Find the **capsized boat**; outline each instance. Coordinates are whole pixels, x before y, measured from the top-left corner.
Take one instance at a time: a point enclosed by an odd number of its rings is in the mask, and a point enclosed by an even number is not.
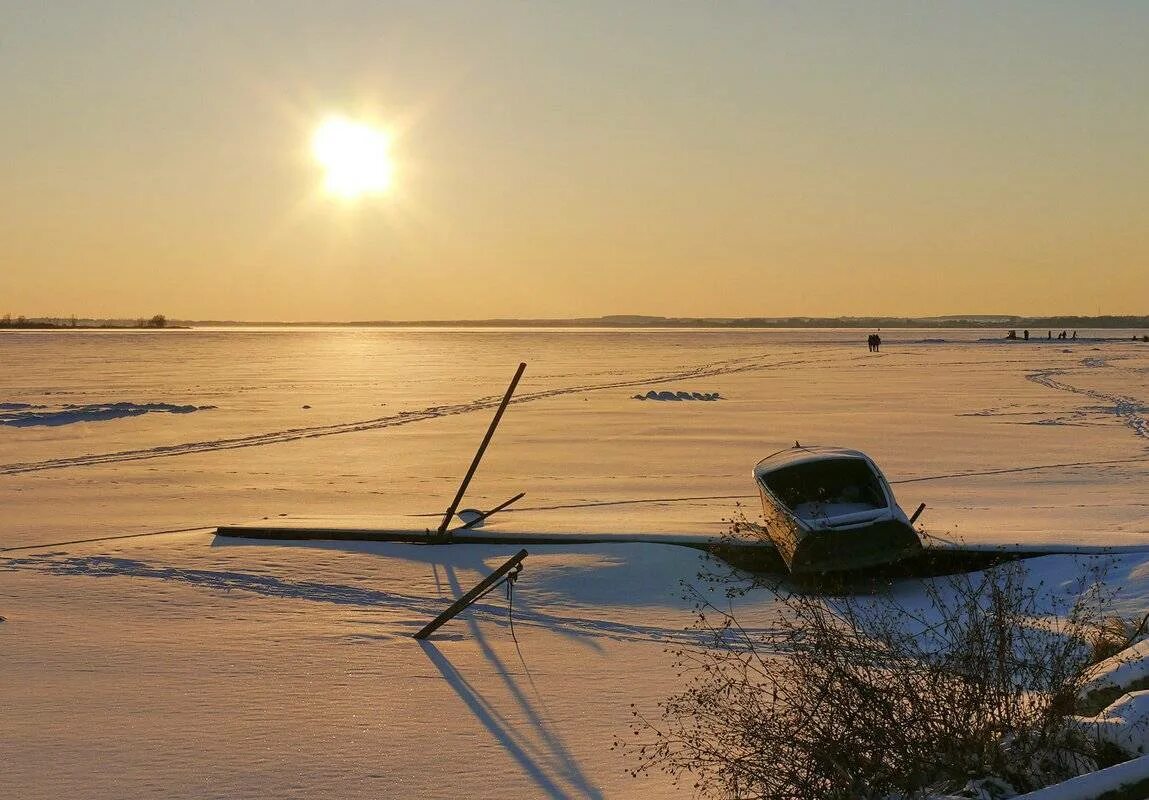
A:
[[[766,532],[792,573],[841,572],[892,563],[920,553],[922,544],[906,514],[898,505],[887,480],[875,463],[861,451],[832,447],[797,445],[770,455],[756,465],[754,475],[762,500]]]

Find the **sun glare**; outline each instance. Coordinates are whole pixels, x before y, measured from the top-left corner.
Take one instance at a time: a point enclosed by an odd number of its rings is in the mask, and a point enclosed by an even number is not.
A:
[[[329,193],[347,199],[353,199],[368,194],[382,193],[390,187],[393,169],[389,153],[390,139],[384,132],[363,123],[339,116],[333,116],[324,120],[315,132],[312,143],[313,154],[325,171],[324,187]]]

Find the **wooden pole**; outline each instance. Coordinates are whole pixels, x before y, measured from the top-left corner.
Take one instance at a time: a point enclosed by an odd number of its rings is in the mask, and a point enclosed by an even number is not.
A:
[[[508,404],[527,365],[523,361],[519,366],[506,392],[463,480],[438,529],[440,535],[445,533],[460,503],[468,485],[474,474]]]
[[[472,528],[484,520],[496,513],[506,508],[520,499],[525,496],[525,491],[520,493],[489,510],[490,511],[483,512],[478,516],[455,529],[456,530],[463,530]]]
[[[453,603],[443,612],[414,635],[416,639],[423,640],[427,638],[436,630],[472,603],[486,590],[523,560],[529,554],[525,548],[521,550],[472,589]]]
[[[909,520],[910,526],[914,523],[925,509],[926,505],[923,501],[917,508],[914,513]]]

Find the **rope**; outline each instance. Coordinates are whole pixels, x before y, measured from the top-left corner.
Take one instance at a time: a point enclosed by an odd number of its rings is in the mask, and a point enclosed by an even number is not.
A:
[[[471,602],[473,604],[484,598],[492,592],[505,584],[507,588],[508,612],[508,617],[512,638],[517,643],[517,638],[514,631],[513,614],[513,586],[519,574],[523,569],[523,565],[520,560],[515,566],[506,576],[486,589],[483,593],[474,598]]]
[[[929,533],[923,529],[917,531],[920,536],[934,540],[959,549],[962,546],[958,543],[937,535]]]
[[[508,618],[511,635],[513,641],[518,644],[514,628],[513,617],[513,588],[519,574],[522,570],[522,562],[520,561],[512,571],[506,576],[505,580],[507,587],[508,613]],[[1149,614],[1146,618],[1149,619]]]
[[[126,539],[196,531],[212,531],[212,526],[202,526],[173,529],[94,538],[38,544],[7,547],[0,548],[0,552],[10,552],[55,547],[78,544],[96,543]]]

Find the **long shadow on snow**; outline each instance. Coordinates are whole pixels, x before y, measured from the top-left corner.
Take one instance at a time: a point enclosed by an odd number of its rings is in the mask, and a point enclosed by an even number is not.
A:
[[[534,736],[520,732],[511,721],[450,663],[431,641],[420,642],[426,655],[475,716],[521,766],[525,772],[548,797],[564,800],[569,797],[602,798],[601,792],[591,784],[562,740],[552,731],[532,700],[515,679],[513,674],[491,646],[479,625],[472,619],[467,621],[471,639],[476,642],[495,675],[499,676]],[[515,646],[525,675],[539,703],[543,703],[516,639]],[[452,565],[444,565],[446,578],[455,594],[464,592]],[[559,781],[570,786],[574,794],[564,790]]]
[[[565,800],[570,797],[602,798],[601,792],[590,783],[561,740],[550,730],[534,708],[531,702],[512,681],[506,681],[537,737],[537,742],[516,728],[514,723],[489,700],[430,642],[420,642],[421,646],[430,661],[475,716],[525,772],[548,797]],[[559,783],[560,779],[573,786],[575,793],[565,791]],[[506,669],[496,657],[492,664],[499,670]]]
[[[675,609],[689,614],[691,604],[684,600],[680,581],[694,579],[700,570],[703,550],[666,544],[621,543],[532,545],[515,597],[514,620],[547,625],[560,635],[584,636],[590,629],[614,638],[669,642],[697,641],[681,629],[586,618],[575,615],[581,607]],[[429,565],[443,603],[434,616],[514,553],[520,546],[465,543],[439,545],[353,540],[269,540],[216,536],[212,547],[285,547],[354,553]],[[597,562],[559,565],[552,560],[541,570],[538,559],[561,553],[572,556],[592,556]],[[456,570],[472,570],[475,577],[462,587],[449,580]],[[638,583],[653,576],[647,585],[659,587],[655,590],[637,591]],[[479,603],[472,607],[497,608],[498,600],[494,597],[486,604]],[[546,576],[541,584],[533,581],[540,573]],[[570,608],[575,614],[559,613],[559,608]]]
[[[362,587],[311,581],[295,581],[268,575],[224,570],[193,569],[158,565],[134,559],[106,556],[67,556],[61,553],[46,553],[20,558],[0,559],[0,569],[30,571],[67,576],[108,577],[126,577],[175,581],[209,590],[226,591],[239,590],[266,597],[291,599],[351,606],[383,607],[411,612],[423,621],[397,620],[393,623],[413,632],[445,609],[454,598],[434,598]],[[683,630],[659,626],[628,624],[547,613],[515,605],[515,624],[523,626],[544,627],[562,635],[593,638],[601,637],[622,641],[697,642],[698,636]],[[509,626],[506,608],[493,597],[492,602],[475,602],[463,613],[503,627]],[[460,566],[483,571],[487,568],[477,557],[473,564],[444,564],[444,569]]]

